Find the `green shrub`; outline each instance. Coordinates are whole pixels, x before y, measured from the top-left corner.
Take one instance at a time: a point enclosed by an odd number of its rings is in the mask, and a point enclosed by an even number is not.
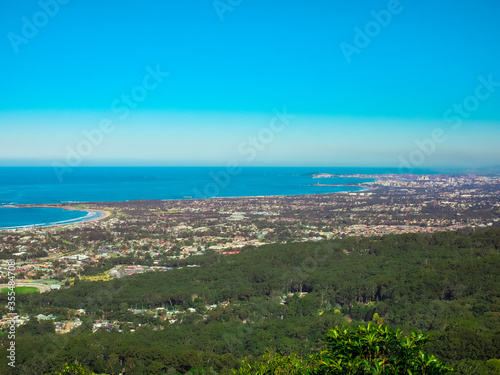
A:
[[[359,326],[353,329],[335,327],[326,334],[324,348],[320,353],[310,356],[306,361],[297,355],[284,356],[267,352],[264,356],[263,360],[253,365],[244,361],[240,369],[232,370],[234,374],[242,375],[251,374],[372,374],[404,374],[411,375],[422,374],[437,375],[450,373],[452,369],[439,362],[435,357],[424,352],[423,347],[428,340],[428,336],[412,332],[409,336],[405,335],[399,330],[394,331],[383,325],[375,326],[370,323],[366,326]]]

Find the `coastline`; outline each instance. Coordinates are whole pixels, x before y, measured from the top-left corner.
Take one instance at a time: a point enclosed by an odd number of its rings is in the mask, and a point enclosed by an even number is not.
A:
[[[107,218],[112,215],[110,211],[108,211],[100,209],[76,209],[78,208],[64,206],[62,207],[56,205],[52,206],[48,205],[30,205],[30,207],[41,207],[54,208],[58,208],[71,211],[78,211],[92,213],[100,213],[104,214],[102,216],[94,217],[90,219],[82,221],[80,222],[90,222],[102,220]],[[103,202],[98,202],[101,203]]]
[[[99,213],[103,216],[98,216],[85,220],[83,220],[72,223],[57,225],[59,224],[51,225],[51,227],[56,226],[60,226],[92,222],[102,220],[107,218],[111,216],[111,212],[106,210],[98,209],[79,209],[69,206],[59,206],[58,204],[50,205],[44,204],[46,205],[20,205],[16,207],[24,207],[31,208],[29,207],[56,208],[71,211],[77,211],[90,213]]]
[[[14,227],[0,228],[0,231],[15,230],[21,229],[22,230],[38,228],[50,228],[89,223],[106,219],[110,217],[112,213],[109,211],[101,209],[94,209],[76,208],[69,206],[65,206],[69,203],[56,203],[52,204],[21,204],[0,206],[0,207],[21,208],[53,208],[74,211],[86,212],[89,214],[102,214],[88,219],[84,218],[76,219],[77,221],[59,223],[59,222],[44,224],[31,224]],[[264,198],[280,198],[291,197],[312,196],[316,196],[357,192],[357,193],[367,191],[373,190],[372,187],[357,185],[339,185],[349,188],[354,188],[357,190],[346,190],[335,192],[306,194],[278,195],[237,196],[217,197],[208,197],[176,199],[146,199],[149,201],[167,201],[198,200],[221,199],[241,199]],[[82,202],[74,203],[80,205],[100,203],[107,203],[104,201],[100,202]]]
[[[47,204],[27,204],[25,205],[10,205],[2,206],[0,207],[13,208],[52,208],[61,209],[69,211],[78,211],[83,213],[87,213],[87,215],[81,218],[72,219],[59,222],[54,222],[39,224],[31,224],[0,228],[0,231],[17,230],[25,230],[37,228],[45,228],[62,227],[71,225],[75,225],[93,222],[105,219],[111,216],[111,212],[100,209],[78,209],[71,207],[64,206],[62,207],[56,204],[51,205]]]
[[[103,220],[111,216],[111,212],[103,210],[91,209],[93,210],[85,211],[86,212],[96,212],[101,213],[104,215],[102,216],[97,217],[84,221],[85,222],[91,222],[96,221]],[[82,210],[77,210],[80,211]]]
[[[264,198],[275,198],[296,197],[317,196],[338,194],[362,192],[374,189],[372,187],[354,186],[360,190],[347,190],[332,192],[316,193],[294,194],[267,195],[256,195],[234,196],[225,196],[203,197],[193,197],[178,199],[179,198],[163,199],[139,199],[135,200],[119,201],[122,202],[131,202],[143,200],[144,201],[190,201],[199,200],[222,199],[241,199]],[[107,203],[105,202],[92,202],[95,203]]]
[[[110,217],[112,212],[101,209],[86,208],[85,205],[102,204],[107,201],[90,201],[88,202],[77,201],[73,202],[47,203],[29,203],[19,204],[15,203],[6,205],[0,207],[23,208],[53,208],[71,211],[79,211],[87,214],[87,216],[61,221],[48,221],[17,226],[1,227],[0,231],[21,229],[22,230],[37,228],[64,227],[64,226],[75,225],[94,222],[106,219]],[[345,193],[356,193],[373,190],[368,186],[363,186],[365,182],[360,183],[346,184],[313,184],[308,186],[329,187],[333,187],[340,188],[340,191],[326,192],[314,192],[294,194],[249,195],[223,196],[184,196],[183,198],[149,199],[145,200],[171,201],[194,200],[208,200],[215,199],[219,200],[230,199],[275,198],[282,199],[288,197],[315,196],[319,196],[332,194],[333,195]],[[356,175],[355,178],[360,178],[365,177],[364,175]],[[78,207],[72,207],[71,205],[80,206]],[[144,200],[142,199],[133,199],[136,200]],[[374,176],[366,176],[372,178]]]

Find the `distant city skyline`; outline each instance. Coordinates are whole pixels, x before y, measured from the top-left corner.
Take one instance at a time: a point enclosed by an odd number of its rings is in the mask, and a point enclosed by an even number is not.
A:
[[[0,166],[100,166],[109,165],[222,166],[235,160],[242,166],[352,166],[385,167],[411,166],[417,168],[490,166],[500,164],[500,44],[500,4],[491,0],[482,3],[420,0],[365,1],[333,3],[325,0],[265,2],[261,0],[249,1],[168,2],[153,0],[142,2],[115,2],[43,0],[26,2],[6,2],[0,5],[0,87]]]

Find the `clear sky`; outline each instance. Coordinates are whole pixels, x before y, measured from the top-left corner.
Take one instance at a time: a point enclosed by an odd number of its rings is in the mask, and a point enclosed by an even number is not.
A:
[[[181,0],[98,0],[4,0],[0,4],[0,165],[51,165],[56,162],[68,165],[224,165],[231,160],[239,160],[241,165],[375,166],[394,167],[406,163],[419,167],[452,166],[484,166],[500,164],[500,4],[497,0],[471,1],[393,0],[389,1],[279,0]]]

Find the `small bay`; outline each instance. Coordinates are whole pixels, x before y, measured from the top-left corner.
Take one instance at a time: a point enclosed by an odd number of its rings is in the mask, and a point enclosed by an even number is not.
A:
[[[4,207],[0,207],[0,230],[22,228],[35,226],[40,227],[55,225],[61,225],[70,224],[97,218],[103,214],[95,212],[80,211],[46,207]]]

